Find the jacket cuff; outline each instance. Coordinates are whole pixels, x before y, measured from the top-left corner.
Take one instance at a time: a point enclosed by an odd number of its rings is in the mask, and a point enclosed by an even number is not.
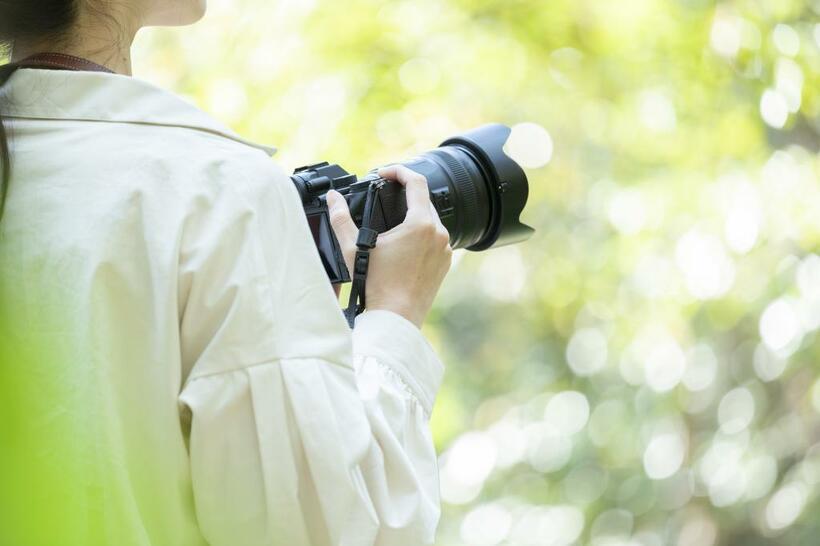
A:
[[[416,326],[408,320],[393,312],[381,310],[365,311],[356,318],[353,334],[353,351],[356,356],[372,357],[395,372],[408,387],[419,401],[427,415],[431,414],[436,394],[441,384],[444,368],[431,346]]]

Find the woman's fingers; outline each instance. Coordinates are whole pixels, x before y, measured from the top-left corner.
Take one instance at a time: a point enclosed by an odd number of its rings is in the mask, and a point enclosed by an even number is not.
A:
[[[405,186],[405,196],[407,204],[407,214],[404,222],[379,236],[379,241],[371,257],[371,268],[367,288],[368,308],[388,310],[400,314],[417,325],[421,324],[450,265],[452,252],[449,245],[449,236],[431,202],[426,178],[404,166],[394,165],[379,170],[379,176],[385,179],[397,181]]]
[[[431,202],[429,207],[432,218],[436,224],[441,225],[441,221],[437,211],[432,203]]]
[[[405,186],[407,206],[407,218],[417,218],[422,215],[426,215],[430,202],[429,192],[426,177],[410,169],[403,165],[391,165],[379,169],[378,173],[380,177],[398,182]]]
[[[352,267],[353,256],[355,253],[355,246],[358,233],[358,228],[355,224],[352,218],[346,201],[343,196],[334,190],[330,190],[327,194],[327,201],[331,226],[341,247],[348,268]]]

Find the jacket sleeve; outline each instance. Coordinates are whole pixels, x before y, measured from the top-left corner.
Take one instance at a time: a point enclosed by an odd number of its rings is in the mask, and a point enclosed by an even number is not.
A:
[[[391,312],[373,311],[360,316],[351,335],[319,259],[298,196],[287,176],[264,156],[237,167],[221,166],[214,174],[231,179],[200,200],[188,219],[180,247],[180,338],[183,366],[187,377],[180,396],[181,411],[188,428],[190,464],[196,514],[205,538],[211,546],[312,545],[401,545],[432,544],[440,512],[437,461],[427,422],[444,369],[417,327]]]

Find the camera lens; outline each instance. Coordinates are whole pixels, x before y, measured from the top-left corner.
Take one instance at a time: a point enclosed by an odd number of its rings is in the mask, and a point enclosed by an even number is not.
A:
[[[404,162],[405,166],[427,177],[432,202],[449,233],[452,247],[478,251],[526,240],[532,233],[533,229],[518,220],[528,198],[528,180],[520,166],[502,150],[509,136],[510,128],[500,124],[490,124],[445,140],[438,148]]]

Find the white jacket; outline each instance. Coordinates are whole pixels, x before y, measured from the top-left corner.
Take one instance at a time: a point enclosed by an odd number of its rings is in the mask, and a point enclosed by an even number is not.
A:
[[[267,157],[274,150],[248,143],[185,101],[137,79],[111,74],[23,69],[11,77],[0,107],[12,129],[12,178],[0,235],[0,271],[4,314],[29,318],[4,324],[5,336],[54,349],[19,373],[38,378],[53,412],[31,421],[32,433],[43,439],[42,465],[65,464],[65,487],[55,486],[50,495],[66,494],[65,511],[89,521],[65,532],[63,544],[260,546],[265,545],[412,545],[432,543],[439,515],[437,461],[427,422],[444,369],[417,328],[389,311],[362,314],[351,336],[318,256],[296,192],[287,174]],[[72,440],[51,450],[50,437],[69,426]]]

